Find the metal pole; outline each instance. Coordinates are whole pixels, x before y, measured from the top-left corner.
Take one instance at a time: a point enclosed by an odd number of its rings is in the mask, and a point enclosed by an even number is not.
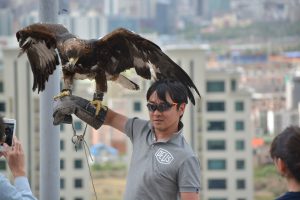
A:
[[[53,119],[52,115],[53,111],[53,97],[59,93],[60,81],[60,74],[59,69],[56,69],[54,73],[49,77],[49,81],[47,82],[45,91],[40,93],[40,199],[45,200],[59,200],[60,196],[59,194],[60,188],[60,172],[59,168],[60,162],[59,155],[60,145],[59,130],[59,126],[53,126]],[[58,15],[58,0],[39,0],[39,18],[41,22],[57,23]]]

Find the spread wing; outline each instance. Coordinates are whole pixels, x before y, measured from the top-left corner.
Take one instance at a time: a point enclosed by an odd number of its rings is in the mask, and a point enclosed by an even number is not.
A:
[[[50,76],[56,68],[59,63],[58,55],[55,50],[59,41],[68,34],[68,30],[63,26],[59,24],[36,23],[19,30],[16,34],[17,39],[21,48],[19,56],[26,53],[31,66],[32,71],[34,80],[32,90],[34,91],[38,88],[38,92],[44,90],[46,82]]]
[[[200,93],[187,73],[163,52],[158,45],[132,32],[122,28],[121,28],[114,31],[97,41],[98,59],[98,63],[105,68],[106,71],[111,74],[118,74],[121,72],[134,67],[138,75],[146,79],[162,79],[167,78],[180,81],[184,85],[186,86],[188,92],[189,98],[194,105],[195,103],[194,97],[191,88],[193,88],[200,97]]]

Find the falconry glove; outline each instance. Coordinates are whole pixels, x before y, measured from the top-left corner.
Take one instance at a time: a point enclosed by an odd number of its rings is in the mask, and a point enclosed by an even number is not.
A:
[[[98,115],[96,117],[96,108],[87,100],[78,96],[70,95],[71,96],[66,96],[59,98],[54,101],[54,103],[53,110],[54,108],[53,115],[54,120],[53,123],[54,125],[58,125],[62,123],[71,124],[72,122],[72,114],[75,114],[78,118],[82,120],[91,126],[96,129],[99,129],[104,122],[106,115],[107,111],[107,107],[102,107]]]

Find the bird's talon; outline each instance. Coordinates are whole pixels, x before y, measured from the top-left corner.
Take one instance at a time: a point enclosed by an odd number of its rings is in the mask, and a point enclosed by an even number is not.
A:
[[[65,96],[70,96],[71,94],[71,92],[67,90],[63,91],[59,94],[60,95],[54,96],[54,100],[56,100]]]
[[[102,105],[102,102],[99,100],[94,100],[90,102],[92,103],[91,104],[95,106],[96,110],[95,114],[96,116],[99,115]]]

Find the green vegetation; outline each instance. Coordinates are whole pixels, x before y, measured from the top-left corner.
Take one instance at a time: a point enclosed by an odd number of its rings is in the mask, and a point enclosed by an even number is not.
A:
[[[255,179],[258,179],[263,178],[263,179],[267,177],[279,176],[276,170],[274,165],[270,164],[269,165],[265,165],[260,167],[257,167],[254,171],[254,175]]]
[[[104,163],[100,163],[102,164],[97,163],[92,165],[92,170],[95,171],[108,171],[121,170],[125,170],[126,168],[126,164],[122,162],[106,162]]]
[[[279,175],[275,168],[273,164],[268,164],[270,165],[265,165],[255,168],[254,172],[255,192],[255,199],[258,200],[273,200],[280,195],[286,191],[287,191],[286,184],[285,180]]]

